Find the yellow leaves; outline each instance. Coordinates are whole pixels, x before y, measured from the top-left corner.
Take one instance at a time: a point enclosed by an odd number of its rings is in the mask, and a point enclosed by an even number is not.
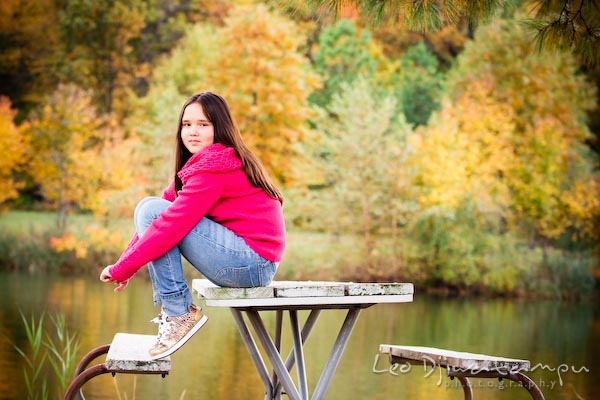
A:
[[[431,118],[429,126],[419,132],[420,140],[413,143],[415,155],[412,161],[419,171],[418,182],[423,188],[419,201],[424,208],[442,205],[455,209],[467,198],[472,198],[482,211],[499,213],[507,204],[507,189],[501,178],[513,163],[513,149],[510,145],[509,140],[513,127],[511,120],[511,110],[503,104],[495,104],[490,96],[490,85],[484,81],[473,83],[462,92],[463,96],[450,103],[449,99],[443,103],[442,110]]]
[[[123,207],[131,208],[131,203],[120,200],[120,204],[110,204],[111,193],[116,190],[126,189],[132,186],[138,170],[129,163],[140,164],[139,155],[135,148],[138,139],[132,134],[128,140],[124,139],[125,134],[115,121],[106,116],[98,116],[95,109],[91,105],[91,98],[89,94],[71,85],[59,85],[58,89],[48,100],[42,112],[32,118],[25,128],[31,140],[31,157],[28,170],[41,190],[41,194],[59,210],[67,212],[72,209],[84,209],[107,215],[110,211],[115,214]]]
[[[319,82],[317,76],[310,71],[308,60],[298,51],[304,40],[299,27],[290,20],[268,10],[265,6],[259,4],[245,7],[237,7],[232,10],[223,27],[216,30],[221,45],[214,53],[205,58],[202,67],[207,73],[197,84],[198,89],[209,86],[227,99],[245,139],[268,169],[280,180],[285,181],[294,152],[293,144],[304,136],[306,129],[306,121],[311,112],[306,103],[306,99]]]
[[[16,113],[11,108],[10,100],[6,97],[0,95],[0,149],[2,149],[2,157],[0,157],[0,206],[4,201],[18,197],[18,189],[23,186],[23,182],[18,182],[14,177],[14,172],[18,171],[23,165],[28,143],[21,133],[21,129],[14,124],[13,119]]]

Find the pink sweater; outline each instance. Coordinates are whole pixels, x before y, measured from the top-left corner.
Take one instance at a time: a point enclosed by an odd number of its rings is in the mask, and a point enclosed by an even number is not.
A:
[[[149,227],[140,238],[136,233],[117,262],[109,270],[112,278],[119,283],[125,281],[135,274],[141,267],[163,255],[179,243],[203,217],[207,217],[231,230],[237,235],[243,238],[248,245],[261,256],[271,261],[278,262],[282,258],[286,242],[285,227],[281,204],[278,200],[271,197],[262,189],[252,186],[246,175],[241,162],[234,149],[226,147],[221,144],[213,144],[192,156],[178,174],[184,185],[176,198],[173,181],[164,192],[162,197],[173,202]]]

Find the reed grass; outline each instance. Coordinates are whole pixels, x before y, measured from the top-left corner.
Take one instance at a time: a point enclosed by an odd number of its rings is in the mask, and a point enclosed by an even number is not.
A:
[[[79,346],[79,339],[77,334],[70,333],[67,329],[64,316],[59,314],[49,316],[44,312],[36,319],[33,315],[28,318],[20,311],[21,318],[24,326],[27,340],[27,347],[23,349],[13,344],[16,351],[20,354],[24,361],[23,373],[27,397],[30,400],[57,398],[62,398],[72,378],[76,365]]]

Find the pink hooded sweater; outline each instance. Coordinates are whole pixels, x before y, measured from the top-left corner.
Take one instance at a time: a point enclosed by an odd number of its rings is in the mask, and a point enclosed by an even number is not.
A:
[[[109,270],[112,278],[118,282],[125,282],[147,263],[160,257],[177,245],[204,216],[226,227],[242,238],[258,254],[270,261],[279,262],[282,258],[286,242],[285,227],[281,203],[267,194],[262,188],[255,187],[249,182],[241,161],[234,149],[220,144],[214,144],[193,155],[179,172],[178,175],[184,185],[176,198],[173,181],[165,190],[162,197],[172,203],[149,227],[140,238],[136,233],[117,262]]]

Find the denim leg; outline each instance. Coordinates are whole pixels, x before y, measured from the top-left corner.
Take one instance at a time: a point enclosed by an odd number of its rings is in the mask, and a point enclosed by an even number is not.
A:
[[[248,287],[267,286],[272,280],[276,271],[276,264],[262,257],[249,247],[243,239],[227,228],[205,217],[180,241],[179,248],[183,256],[206,278],[217,285],[225,287]]]
[[[184,277],[180,251],[177,245],[174,248],[162,256],[148,264],[149,273],[152,284],[154,305],[158,306],[162,305],[163,312],[169,316],[177,316],[187,313],[192,303],[192,297]],[[134,221],[138,235],[141,236],[155,219],[172,203],[159,197],[147,197],[138,204],[135,210],[134,217]]]
[[[181,259],[182,255],[206,278],[217,285],[225,287],[248,287],[267,286],[272,280],[276,271],[276,264],[262,257],[249,247],[244,240],[225,227],[205,217],[169,252],[148,264],[148,268],[152,284],[155,307],[161,305],[168,316],[175,316],[187,313],[192,302],[192,297],[185,280]],[[134,214],[134,220],[139,237],[171,202],[157,197],[148,197],[139,202]]]

